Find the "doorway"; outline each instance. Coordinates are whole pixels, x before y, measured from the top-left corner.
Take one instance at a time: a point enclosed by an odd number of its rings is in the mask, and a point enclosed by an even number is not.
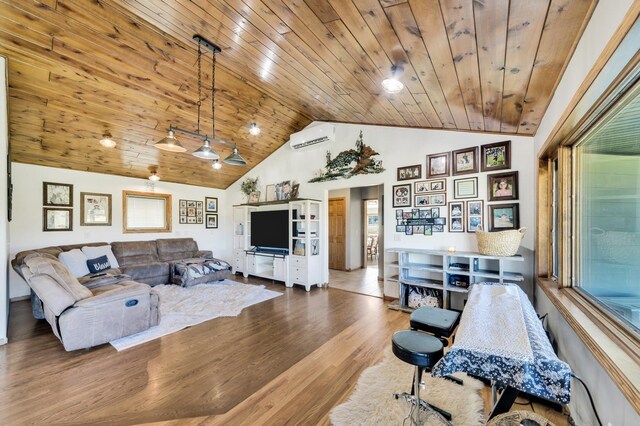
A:
[[[345,271],[346,251],[346,198],[330,198],[329,203],[329,269],[341,270]]]
[[[382,270],[379,266],[383,259],[383,185],[329,190],[329,283],[331,287],[366,295],[378,297],[383,297],[383,282],[380,278]]]

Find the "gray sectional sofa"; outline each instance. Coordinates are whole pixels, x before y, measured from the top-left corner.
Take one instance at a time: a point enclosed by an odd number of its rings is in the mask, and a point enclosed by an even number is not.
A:
[[[20,252],[12,261],[12,267],[27,283],[31,289],[32,312],[35,318],[48,320],[54,333],[62,342],[66,350],[71,350],[90,347],[145,330],[159,322],[159,299],[152,287],[159,284],[179,283],[184,285],[185,280],[179,281],[174,276],[174,267],[180,266],[183,272],[185,263],[216,262],[216,270],[209,270],[206,277],[197,277],[196,282],[222,280],[230,274],[230,266],[225,262],[213,259],[210,251],[199,250],[196,242],[190,238],[174,238],[145,241],[133,241],[106,243],[102,242],[48,247]],[[89,247],[95,248],[110,246],[119,267],[77,277],[58,259],[60,254]]]

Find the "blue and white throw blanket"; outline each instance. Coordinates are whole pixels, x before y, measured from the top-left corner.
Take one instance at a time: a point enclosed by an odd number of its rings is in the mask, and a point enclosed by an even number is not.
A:
[[[569,365],[557,358],[532,305],[525,294],[517,285],[507,284],[481,283],[473,286],[461,319],[452,349],[433,368],[432,375],[439,377],[462,371],[494,381],[499,385],[512,387],[530,394],[563,403],[569,403],[570,396],[571,371]]]

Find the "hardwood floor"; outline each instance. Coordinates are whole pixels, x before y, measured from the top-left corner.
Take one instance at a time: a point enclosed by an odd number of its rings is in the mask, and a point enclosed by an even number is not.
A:
[[[28,300],[12,303],[10,314],[9,344],[0,347],[0,424],[133,424],[155,422],[170,424],[258,425],[267,424],[329,424],[328,415],[331,408],[348,397],[362,371],[380,360],[393,332],[407,327],[407,314],[387,309],[384,300],[329,288],[314,288],[309,294],[301,288],[286,289],[282,284],[259,279],[244,280],[238,276],[236,280],[265,285],[269,289],[283,292],[283,296],[247,308],[237,317],[219,318],[121,352],[108,345],[66,353],[45,322],[32,319]]]
[[[331,269],[329,271],[329,275],[330,287],[339,289],[355,293],[367,295],[382,298],[384,293],[383,282],[378,280],[378,270],[377,265],[364,268],[348,271],[342,271]]]

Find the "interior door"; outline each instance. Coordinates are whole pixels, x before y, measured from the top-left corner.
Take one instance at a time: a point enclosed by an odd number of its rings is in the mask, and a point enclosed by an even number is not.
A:
[[[346,202],[344,198],[329,199],[329,269],[345,270],[346,246]]]

